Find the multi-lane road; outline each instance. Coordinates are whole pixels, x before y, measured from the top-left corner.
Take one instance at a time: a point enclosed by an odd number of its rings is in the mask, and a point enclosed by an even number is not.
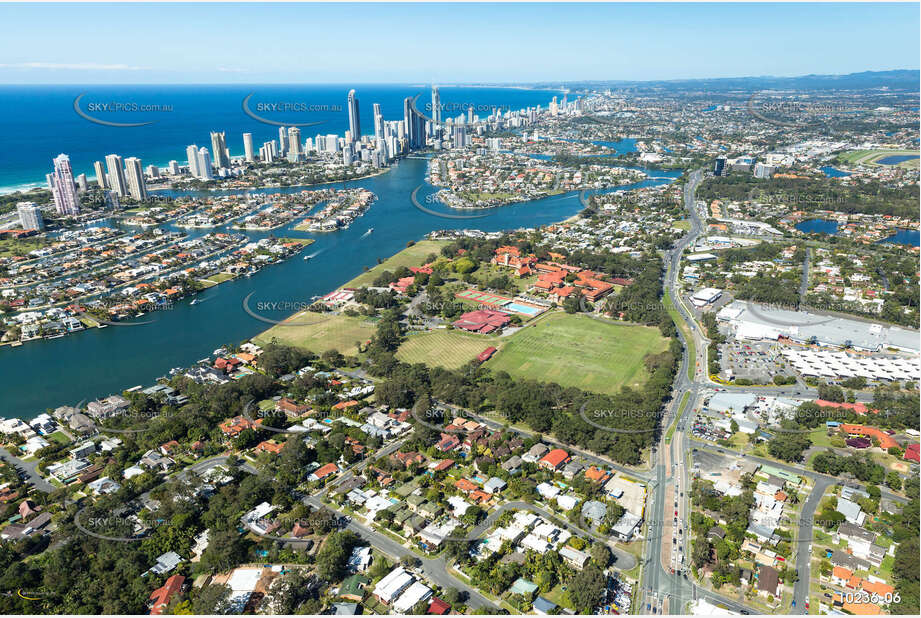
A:
[[[687,602],[702,597],[738,613],[761,613],[738,602],[699,588],[685,574],[689,572],[688,518],[690,513],[688,456],[692,448],[711,449],[710,445],[685,434],[692,410],[698,409],[706,392],[716,388],[727,390],[751,390],[751,387],[718,384],[710,380],[707,361],[708,340],[680,296],[678,283],[681,255],[704,231],[695,192],[703,177],[702,169],[691,173],[684,192],[684,200],[691,224],[689,232],[666,254],[666,285],[675,306],[694,342],[695,356],[691,359],[684,333],[679,327],[678,335],[684,346],[682,366],[675,380],[672,405],[667,411],[665,427],[675,418],[675,430],[670,441],[663,438],[653,455],[655,486],[647,506],[648,519],[647,544],[644,559],[640,613],[648,613],[651,608],[664,609],[673,614],[686,613]],[[825,492],[838,479],[799,467],[747,455],[742,455],[758,463],[771,465],[811,479],[814,484],[798,515],[796,567],[798,578],[793,591],[794,606],[785,610],[791,613],[806,613],[805,602],[808,597],[810,574],[810,551],[812,543],[814,515]],[[800,385],[784,387],[758,387],[757,392],[762,395],[817,397],[817,390]],[[905,499],[881,488],[883,496],[900,501]],[[871,394],[863,394],[857,398],[865,402],[873,399]],[[732,454],[724,449],[712,448],[722,454]],[[686,393],[687,401],[682,407]]]

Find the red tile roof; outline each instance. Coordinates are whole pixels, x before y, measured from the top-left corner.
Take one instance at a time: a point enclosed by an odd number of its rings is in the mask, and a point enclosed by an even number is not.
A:
[[[860,415],[866,414],[869,410],[865,404],[857,403],[835,402],[819,399],[814,402],[821,407],[828,407],[838,409],[844,409],[853,411]],[[874,414],[879,411],[873,410]]]
[[[477,356],[477,361],[484,362],[490,358],[497,351],[496,347],[491,346],[487,348]]]
[[[173,596],[181,592],[183,586],[186,578],[180,575],[173,575],[166,580],[163,586],[153,591],[149,597],[150,615],[160,615],[165,612]]]
[[[843,424],[839,427],[845,432],[852,435],[858,435],[871,437],[877,439],[881,448],[886,449],[899,445],[893,438],[886,433],[874,427],[854,424]]]
[[[551,467],[552,469],[556,469],[561,465],[571,459],[567,452],[561,449],[553,449],[542,458],[539,463]]]
[[[505,326],[510,322],[509,316],[503,313],[487,309],[482,309],[462,314],[458,320],[453,323],[456,328],[460,328],[471,332],[488,333]]]
[[[443,615],[448,613],[451,609],[451,605],[437,597],[433,597],[427,610],[427,614],[432,615]]]
[[[319,481],[331,475],[336,473],[338,469],[337,465],[333,463],[328,463],[314,471],[313,474]]]

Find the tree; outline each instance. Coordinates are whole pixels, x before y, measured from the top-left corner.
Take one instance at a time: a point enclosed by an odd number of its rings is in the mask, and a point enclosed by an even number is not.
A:
[[[591,557],[600,568],[606,568],[610,562],[611,558],[611,552],[607,545],[600,542],[595,542],[592,546],[590,552]]]
[[[210,584],[203,587],[195,597],[192,603],[193,613],[197,615],[209,615],[222,614],[226,613],[230,606],[229,601],[231,590],[226,585],[216,584]]]
[[[570,598],[578,614],[591,614],[601,595],[606,586],[605,578],[601,570],[594,563],[590,563],[571,579],[568,591]]]
[[[472,259],[468,257],[462,257],[454,261],[453,266],[454,271],[459,274],[466,274],[474,271],[477,267],[477,263]]]
[[[445,601],[453,606],[457,605],[461,600],[461,595],[457,588],[453,587],[449,587],[444,591],[443,598]]]
[[[818,393],[818,398],[828,401],[837,402],[844,402],[846,398],[844,391],[840,386],[823,384],[817,387]]]
[[[902,487],[902,481],[898,473],[894,471],[890,471],[887,475],[886,480],[886,485],[895,491],[901,491]]]
[[[803,459],[803,453],[812,445],[807,435],[785,432],[783,434],[776,437],[768,442],[768,451],[774,457],[789,462],[801,462]]]
[[[356,534],[350,531],[339,531],[329,535],[318,552],[316,558],[317,575],[322,581],[331,582],[340,580],[345,575],[345,566],[353,548],[360,540]]]
[[[694,567],[699,568],[703,566],[709,562],[710,558],[711,549],[709,541],[703,537],[699,537],[693,542],[691,554],[691,560]]]
[[[247,556],[250,543],[234,529],[227,529],[213,532],[208,546],[202,555],[201,564],[204,570],[214,573],[230,570],[244,561]],[[207,613],[217,613],[215,612],[203,612]]]

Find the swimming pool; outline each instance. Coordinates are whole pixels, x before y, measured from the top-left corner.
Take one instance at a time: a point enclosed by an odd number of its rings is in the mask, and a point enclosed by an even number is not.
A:
[[[503,309],[512,311],[532,316],[536,315],[541,312],[540,308],[529,306],[519,304],[514,302],[511,302],[502,306]]]

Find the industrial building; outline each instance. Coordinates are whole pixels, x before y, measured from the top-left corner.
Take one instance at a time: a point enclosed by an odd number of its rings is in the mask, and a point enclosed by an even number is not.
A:
[[[902,352],[918,354],[921,350],[921,343],[917,332],[893,326],[888,326],[851,319],[776,308],[755,303],[740,301],[734,301],[721,309],[717,314],[717,321],[728,325],[730,331],[737,339],[766,340],[788,339],[796,343],[845,348],[871,352],[877,352],[889,348]]]

